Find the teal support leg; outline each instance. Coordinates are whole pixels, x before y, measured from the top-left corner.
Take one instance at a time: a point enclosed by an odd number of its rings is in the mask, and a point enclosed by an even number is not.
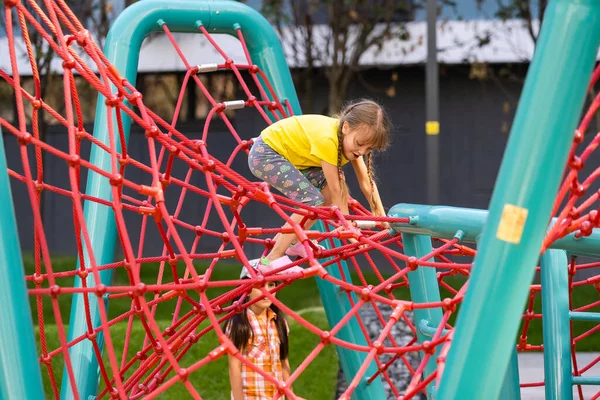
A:
[[[545,353],[546,391],[546,398],[571,399],[570,339],[569,320],[600,320],[598,313],[580,312],[569,312],[568,299],[568,280],[566,251],[572,254],[593,257],[600,257],[600,229],[595,228],[590,236],[576,238],[571,234],[553,243],[548,251],[541,257],[542,273],[542,297],[544,333],[544,342],[549,349],[557,349],[560,356],[556,357],[556,352]],[[394,229],[406,235],[428,235],[445,239],[452,239],[458,229],[464,232],[463,242],[477,242],[488,219],[488,211],[444,206],[431,206],[408,204],[396,204],[390,211],[390,216],[411,219],[409,224],[393,224]],[[516,397],[519,390],[517,353],[513,351],[499,399],[511,399]],[[420,324],[420,330],[432,334],[436,327],[432,325]],[[556,223],[554,218],[549,225]]]
[[[25,275],[9,179],[6,162],[3,136],[0,128],[0,226],[2,230],[0,237],[0,298],[2,305],[0,309],[0,399],[44,399],[44,392],[37,352],[31,312],[25,279]]]
[[[411,271],[406,275],[409,280],[411,300],[416,303],[440,302],[440,293],[435,269],[428,267],[418,267],[415,271]],[[424,332],[419,327],[423,321],[427,321],[427,325],[435,329],[439,326],[443,315],[442,308],[414,309],[414,321],[417,326],[417,338],[419,343],[431,340],[431,335]],[[412,256],[420,258],[432,252],[431,238],[427,236],[410,234],[407,233],[402,235],[404,251],[407,256]],[[436,361],[440,351],[440,346],[437,346],[435,354],[431,356],[425,368],[424,377],[427,377],[436,371],[437,365]],[[435,399],[435,379],[427,387],[427,399]],[[425,354],[421,351],[421,358]]]
[[[470,283],[457,322],[454,340],[448,355],[447,364],[452,367],[445,370],[438,390],[439,398],[469,400],[499,397],[502,381],[498,376],[498,371],[506,371],[523,309],[553,205],[594,64],[600,38],[600,2],[588,0],[552,0],[548,6],[532,63],[530,67],[490,205],[490,213],[482,235],[480,249],[474,261]]]
[[[544,356],[545,394],[547,400],[573,400],[570,341],[569,300],[568,273],[568,261],[566,252],[561,250],[548,250],[541,256],[541,267],[543,328]]]
[[[516,344],[513,344],[511,355],[505,374],[503,382],[500,390],[500,394],[497,400],[520,400],[521,396],[520,385],[518,356]]]
[[[198,32],[197,24],[201,24],[212,34],[226,33],[235,36],[237,26],[241,27],[252,60],[266,75],[280,100],[289,102],[295,114],[301,114],[301,110],[287,63],[278,37],[268,21],[255,10],[241,3],[225,0],[202,1],[182,0],[171,0],[167,8],[162,0],[144,0],[127,8],[115,21],[107,38],[105,52],[108,59],[129,82],[135,82],[141,45],[145,37],[152,32],[161,31],[161,24],[166,22],[171,32]],[[89,202],[84,206],[84,215],[88,226],[94,256],[98,265],[113,262],[116,240],[116,227],[112,209]],[[91,342],[84,340],[70,350],[79,394],[82,399],[96,394],[98,385],[98,363],[92,350]],[[326,303],[330,304],[330,324],[334,325],[349,308],[348,299],[339,299],[335,288],[322,282],[319,287]],[[77,294],[73,298],[69,334],[69,341],[88,331],[83,311],[83,297]],[[111,200],[110,186],[108,180],[90,172],[85,193],[103,199]],[[107,111],[104,99],[100,96],[97,107],[94,136],[108,145]],[[351,352],[341,352],[340,359],[353,359],[345,364],[346,379],[350,381],[360,367],[364,355],[356,355]],[[360,385],[361,399],[380,399],[383,392],[382,382],[378,378],[369,385]],[[105,170],[110,171],[110,158],[106,153],[93,149],[89,161]],[[346,340],[361,342],[362,333],[356,321],[344,330]],[[95,295],[89,297],[94,326],[99,325],[99,317]],[[65,400],[73,398],[69,380],[63,379],[62,395]],[[112,277],[112,269],[100,273],[101,283],[110,284]],[[130,120],[124,116],[123,121],[126,140],[129,134]],[[88,285],[94,286],[95,282],[88,275]],[[75,286],[81,286],[81,282],[77,276]],[[116,117],[112,115],[113,125],[116,127]],[[87,251],[84,257],[89,268]],[[372,366],[367,373],[374,373]]]
[[[117,229],[112,209],[94,202],[84,202],[84,216],[87,226],[93,254],[97,265],[107,264],[114,261]],[[95,355],[92,342],[88,340],[83,340],[72,347],[69,351],[76,384],[76,392],[80,394],[83,399],[96,394],[98,385],[98,362]],[[71,311],[68,334],[68,342],[88,332],[88,327],[85,316],[84,296],[88,297],[91,321],[93,329],[101,326],[101,319],[98,304],[98,296],[94,294],[73,294],[72,299]],[[102,199],[111,200],[111,189],[108,180],[89,170],[86,194]],[[105,109],[96,113],[95,128],[95,136],[100,140],[108,144],[108,135],[106,119],[106,108],[103,100],[99,98],[97,107]],[[92,164],[101,165],[103,169],[110,171],[109,156],[94,146],[91,151],[90,160]],[[61,394],[62,399],[74,399],[73,390],[65,369],[63,374]],[[109,269],[99,272],[101,283],[105,285],[111,285],[113,271]],[[93,274],[89,274],[86,279],[86,286],[91,287],[97,286]],[[84,246],[84,260],[86,268],[91,267],[89,253]],[[73,287],[78,288],[82,287],[82,281],[79,276],[75,276]],[[97,336],[98,345],[102,351],[103,333],[99,332]],[[130,127],[126,126],[124,130],[128,133]]]
[[[84,215],[94,258],[96,265],[104,265],[114,261],[117,232],[114,214],[112,208],[93,202],[85,201],[84,206]],[[75,399],[74,391],[82,398],[94,397],[97,393],[99,378],[99,367],[91,340],[83,340],[72,347],[69,352],[74,373],[76,386],[75,391],[72,387],[65,369],[62,381],[61,398],[66,400]],[[85,309],[84,296],[88,297],[91,321],[93,329],[101,326],[101,319],[98,304],[98,295],[92,294],[73,294],[72,299],[68,336],[70,342],[88,331]],[[116,116],[114,109],[109,117],[104,96],[100,95],[98,97],[94,126],[94,136],[99,140],[109,146],[108,118],[112,118],[112,124],[115,134],[118,132]],[[112,200],[111,186],[109,180],[90,170],[87,179],[86,194],[91,196],[110,201]],[[110,155],[96,146],[92,146],[90,157],[90,162],[106,171],[111,171],[111,162]],[[101,284],[108,285],[112,283],[113,270],[109,269],[99,272]],[[123,123],[125,138],[127,142],[130,129],[130,119],[126,116]],[[89,252],[84,243],[84,262],[87,269],[91,267]],[[97,286],[93,274],[89,274],[86,279],[86,286],[91,287]],[[104,342],[103,332],[98,332],[97,341],[102,352]],[[82,279],[76,275],[73,286],[77,288],[82,287]],[[118,153],[122,150],[117,136],[115,140]],[[107,49],[111,48],[113,40],[107,40]],[[120,71],[122,66],[117,62],[116,64]]]
[[[435,270],[431,268],[419,267],[418,269],[407,274],[410,285],[411,298],[415,303],[436,302],[440,301],[440,293]],[[443,313],[442,308],[431,308],[414,310],[415,322],[419,328],[417,332],[419,343],[430,339],[436,328],[440,323]],[[517,351],[515,346],[506,372],[499,399],[506,400],[520,400],[520,392]],[[432,249],[430,236],[403,233],[403,242],[406,255],[419,258],[431,253]],[[425,369],[426,377],[437,369],[436,359],[440,349],[438,348],[435,355],[431,357]],[[427,399],[437,398],[434,381],[427,386]],[[426,331],[422,326],[429,326]]]
[[[516,346],[514,346],[511,353],[510,359],[508,364],[498,400],[521,400],[520,385],[519,375],[518,356]]]
[[[352,308],[351,304],[346,293],[337,286],[316,276],[317,284],[328,321],[332,328],[349,313]],[[369,384],[367,380],[377,372],[376,362],[372,361],[363,378],[353,393],[352,398],[356,400],[377,400],[387,398],[380,378],[375,379]],[[366,353],[355,351],[342,347],[336,346],[339,359],[347,383],[350,383],[366,359]],[[367,341],[356,317],[352,317],[335,336],[342,340],[364,346],[368,345]],[[336,265],[327,268],[330,276],[342,280],[343,277]],[[346,261],[341,261],[344,276],[350,280],[350,275]],[[317,230],[324,231],[324,224],[319,220],[314,226]],[[329,248],[328,242],[322,242],[323,247]],[[354,303],[358,302],[357,297],[352,293]],[[335,245],[340,246],[339,241],[335,240]]]

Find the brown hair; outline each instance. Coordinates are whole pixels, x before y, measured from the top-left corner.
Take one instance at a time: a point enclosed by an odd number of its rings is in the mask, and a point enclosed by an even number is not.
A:
[[[385,150],[389,145],[389,132],[391,129],[391,123],[383,107],[374,101],[367,99],[363,99],[346,105],[342,110],[339,116],[335,116],[339,119],[338,136],[338,153],[337,164],[340,183],[344,197],[346,194],[346,186],[342,178],[343,176],[341,168],[343,144],[343,135],[342,128],[345,121],[353,129],[357,129],[361,126],[368,127],[365,131],[364,143],[369,144],[372,149],[377,150]],[[365,160],[369,180],[372,192],[370,201],[374,204],[374,175],[372,163],[372,153],[370,152],[365,155]]]
[[[240,313],[235,314],[223,324],[222,328],[225,332],[229,331],[229,336],[235,346],[240,352],[245,353],[248,342],[253,339],[254,333],[247,316],[247,307],[243,307]],[[280,358],[282,361],[287,359],[289,350],[287,325],[284,313],[276,305],[271,304],[270,308],[276,315],[275,322],[280,342]],[[232,304],[236,301],[241,305],[247,302],[250,296],[242,294],[239,298],[235,299]],[[244,298],[243,302],[240,301]]]

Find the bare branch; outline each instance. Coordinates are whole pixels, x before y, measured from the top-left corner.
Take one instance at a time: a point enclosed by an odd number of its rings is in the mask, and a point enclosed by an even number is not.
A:
[[[331,100],[332,97],[343,97],[355,74],[360,68],[360,61],[364,54],[375,47],[382,48],[385,41],[392,39],[407,40],[408,36],[398,17],[405,11],[407,18],[410,10],[401,8],[402,0],[265,0],[261,11],[278,29],[283,41],[293,50],[296,61],[303,55],[306,68],[306,77],[311,76],[316,67],[322,67],[330,86],[330,108],[336,108],[342,99]]]

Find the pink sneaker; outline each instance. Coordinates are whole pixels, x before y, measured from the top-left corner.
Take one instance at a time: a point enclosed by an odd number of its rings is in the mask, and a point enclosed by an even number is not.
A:
[[[301,242],[297,242],[297,243],[291,246],[286,250],[285,254],[291,257],[297,256],[302,258],[306,258],[307,256],[306,250]],[[322,250],[326,250],[325,248],[314,241],[313,242],[316,246]]]
[[[288,256],[283,256],[273,261],[269,261],[264,256],[258,259],[254,259],[249,261],[250,266],[263,274],[267,274],[269,272],[285,266],[292,263],[292,261]],[[280,275],[301,272],[305,270],[298,266],[294,266],[283,270],[274,275]],[[246,267],[243,267],[240,275],[240,279],[245,277],[250,278],[250,275]]]

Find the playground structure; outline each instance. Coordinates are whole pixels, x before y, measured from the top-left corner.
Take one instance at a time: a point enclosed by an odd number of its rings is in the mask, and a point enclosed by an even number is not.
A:
[[[430,399],[520,398],[516,350],[542,350],[526,341],[527,322],[540,317],[533,312],[533,299],[542,292],[546,398],[572,399],[572,385],[600,385],[600,377],[581,376],[590,366],[571,366],[576,342],[597,331],[596,327],[574,338],[570,321],[600,321],[596,303],[572,307],[569,295],[579,285],[599,286],[600,275],[575,282],[576,270],[596,270],[600,263],[576,264],[576,256],[600,257],[598,191],[592,193],[600,168],[582,180],[579,174],[600,141],[599,135],[578,151],[600,102],[596,98],[577,127],[586,92],[600,78],[600,68],[592,73],[600,39],[600,6],[590,1],[554,0],[548,8],[488,212],[439,206],[395,205],[387,218],[376,218],[354,201],[350,217],[335,209],[306,207],[275,194],[262,184],[248,181],[230,166],[247,152],[251,138],[240,138],[223,111],[251,107],[268,122],[302,113],[278,39],[265,19],[249,7],[232,1],[172,1],[167,8],[162,1],[146,0],[135,4],[118,16],[102,53],[62,0],[45,2],[46,10],[32,2],[34,15],[19,2],[4,2],[13,71],[0,71],[0,76],[14,87],[19,113],[17,126],[0,119],[6,141],[18,142],[22,165],[12,166],[0,156],[0,258],[3,275],[1,321],[14,321],[0,328],[0,398],[44,398],[40,367],[48,374],[52,396],[63,398],[118,397],[154,398],[180,382],[194,398],[202,396],[189,380],[203,365],[235,352],[219,325],[243,306],[230,301],[271,276],[257,276],[245,282],[211,280],[218,261],[233,258],[247,265],[246,246],[270,247],[272,234],[294,231],[305,244],[309,257],[289,265],[305,265],[304,274],[288,274],[276,291],[301,279],[316,279],[331,329],[323,332],[266,292],[288,315],[321,337],[320,343],[290,378],[293,383],[325,345],[335,345],[349,386],[342,398],[385,399],[382,381],[387,381],[394,397],[410,398],[423,391]],[[179,102],[189,81],[199,86],[213,106],[199,138],[188,138],[177,131],[177,112],[169,123],[144,106],[143,96],[134,86],[141,43],[150,32],[164,32],[186,65],[187,71]],[[66,111],[61,116],[35,93],[27,93],[20,84],[12,23],[16,14],[25,39],[28,26],[39,31],[63,62]],[[53,271],[39,207],[40,191],[70,198],[79,258],[72,271]],[[9,180],[28,189],[35,229],[35,272],[25,275]],[[246,226],[243,212],[257,202],[266,205],[284,221],[296,207],[308,217],[321,219],[318,230],[305,231],[296,224],[286,229]],[[172,32],[202,33],[223,57],[222,65],[190,64],[178,47]],[[197,74],[228,70],[239,79],[245,99],[222,102],[209,94]],[[34,116],[41,107],[68,130],[68,149],[53,148],[42,140],[35,124],[27,127],[25,104]],[[85,131],[73,76],[75,70],[99,92],[93,135]],[[210,122],[221,117],[236,143],[228,160],[218,160],[211,153]],[[67,163],[70,187],[55,187],[41,176],[42,151]],[[407,388],[397,388],[386,372],[392,362],[404,363],[408,352],[419,353],[421,360]],[[248,64],[234,64],[211,37],[224,32],[239,38]],[[131,123],[145,130],[148,163],[132,158],[127,148]],[[377,311],[383,329],[378,339],[371,342],[357,312],[368,303]],[[185,353],[210,331],[216,332],[221,344],[199,360],[185,360]],[[154,224],[165,244],[160,253],[143,247],[147,226]],[[405,345],[388,336],[392,325],[409,324],[416,338]],[[206,199],[203,215],[182,215],[182,204],[191,196]],[[380,278],[378,283],[351,282],[349,271],[366,266]],[[124,349],[116,349],[110,330],[121,323],[128,326]],[[130,302],[130,311],[109,320],[107,308],[115,301]],[[60,347],[47,349],[44,326],[56,324]],[[71,295],[72,307],[68,325],[62,320],[58,298]],[[173,307],[173,320],[163,327],[154,318],[157,308]],[[141,271],[152,263],[160,263],[155,282],[141,281]],[[144,344],[131,342],[128,334],[135,323],[145,330]],[[373,259],[376,254],[384,258],[393,275],[384,278]],[[455,290],[443,278],[458,274],[470,279]],[[126,271],[129,285],[113,286],[113,272]],[[142,227],[139,233],[127,224],[126,214],[138,215]],[[411,300],[395,298],[395,288],[410,287]],[[530,285],[539,259],[542,285]],[[218,239],[212,251],[197,251],[209,238]],[[27,296],[36,297],[36,330]],[[177,163],[187,166],[185,177],[172,174]],[[208,290],[227,286],[226,293],[210,298]],[[378,309],[384,306],[394,309],[390,318],[384,319]],[[319,253],[308,239],[316,239],[328,249]],[[220,231],[209,225],[210,215],[218,216]],[[208,259],[210,265],[200,273],[195,262]],[[369,247],[361,248],[346,241],[353,236]],[[89,156],[80,150],[83,141],[92,143]],[[131,180],[132,170],[140,171],[144,182]],[[53,321],[47,320],[43,307],[53,307]],[[201,176],[203,185],[190,184],[192,176]],[[461,308],[454,328],[447,322]],[[453,294],[442,300],[440,285]],[[518,345],[513,339],[525,319]],[[124,260],[114,261],[115,249],[124,255]],[[282,394],[289,394],[288,386],[278,382]],[[474,257],[473,262],[456,262],[462,257]],[[393,229],[382,229],[381,222],[390,222]],[[548,82],[570,82],[549,88]],[[477,243],[477,252],[464,243]],[[183,232],[194,234],[188,242]],[[414,321],[405,312],[414,311]],[[497,371],[507,371],[501,380]]]

